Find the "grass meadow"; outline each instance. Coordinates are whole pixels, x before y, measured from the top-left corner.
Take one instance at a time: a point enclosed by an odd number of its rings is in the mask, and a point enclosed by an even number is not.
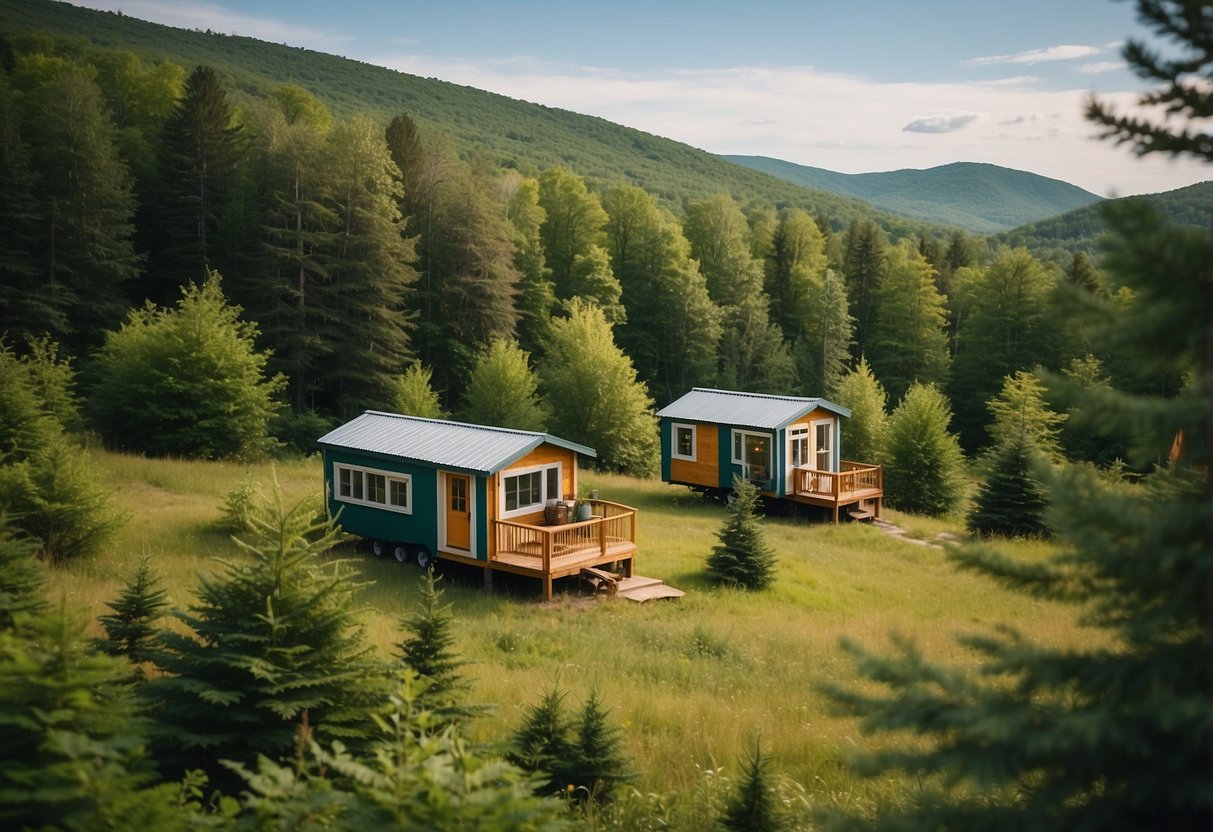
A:
[[[495,705],[495,714],[472,723],[471,738],[489,743],[507,737],[542,691],[558,681],[574,710],[595,686],[623,731],[625,748],[637,771],[637,798],[660,802],[673,794],[703,794],[713,778],[735,776],[758,737],[778,773],[794,782],[795,799],[806,804],[860,807],[878,797],[894,800],[903,783],[860,781],[846,764],[854,748],[886,740],[861,736],[854,721],[834,715],[818,687],[824,683],[863,684],[838,642],[845,636],[870,648],[882,648],[891,632],[908,635],[934,660],[963,664],[977,662],[953,637],[1008,622],[1036,641],[1059,644],[1095,638],[1074,625],[1073,610],[1006,591],[988,579],[954,569],[942,548],[915,544],[865,524],[831,525],[822,518],[770,516],[763,521],[767,540],[777,553],[778,577],[771,589],[754,594],[713,588],[703,566],[727,512],[680,487],[584,471],[582,481],[606,498],[639,508],[637,573],[658,577],[688,593],[684,599],[644,603],[580,597],[573,582],[551,603],[542,603],[538,582],[497,578],[494,592],[485,591],[479,570],[445,568],[446,601],[452,604],[458,650],[470,663],[464,672],[474,683],[471,700]],[[288,503],[317,496],[322,488],[319,458],[258,464],[183,462],[97,452],[129,521],[107,554],[54,569],[50,596],[95,621],[143,556],[150,557],[175,606],[187,607],[198,575],[215,570],[215,557],[241,557],[220,525],[224,498],[250,474],[267,494],[275,477]],[[363,591],[365,633],[387,656],[402,636],[399,621],[417,599],[418,568],[378,560],[353,545],[342,549],[373,583]],[[918,540],[936,541],[941,533],[963,536],[962,516],[933,521],[887,511],[885,516]],[[1047,556],[1048,543],[1007,544],[1018,558]]]

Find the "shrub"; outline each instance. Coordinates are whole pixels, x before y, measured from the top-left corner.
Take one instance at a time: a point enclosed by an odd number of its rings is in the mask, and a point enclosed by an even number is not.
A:
[[[256,351],[257,325],[239,320],[240,307],[227,304],[216,272],[202,284],[186,286],[175,310],[161,310],[150,304],[131,311],[121,329],[109,333],[95,360],[96,381],[89,401],[92,421],[109,445],[159,456],[222,458],[258,455],[269,448],[268,424],[278,408],[275,399],[286,383],[282,377],[265,378],[266,354]]]

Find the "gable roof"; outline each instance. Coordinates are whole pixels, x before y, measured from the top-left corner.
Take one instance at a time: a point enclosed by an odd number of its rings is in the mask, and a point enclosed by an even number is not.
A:
[[[367,411],[317,440],[319,445],[391,456],[486,475],[499,471],[540,445],[549,443],[589,457],[597,457],[593,449],[544,433],[516,430],[407,416],[376,411]]]
[[[702,388],[694,388],[656,414],[663,418],[768,429],[777,429],[785,426],[812,409],[821,408],[847,418],[852,414],[849,409],[821,398],[780,396]]]

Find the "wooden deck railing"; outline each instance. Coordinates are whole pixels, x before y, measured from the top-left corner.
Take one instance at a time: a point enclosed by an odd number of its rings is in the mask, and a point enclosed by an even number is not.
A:
[[[883,470],[881,465],[873,465],[843,460],[840,465],[840,472],[831,472],[808,468],[795,468],[795,494],[802,495],[830,498],[838,502],[857,492],[883,491]]]
[[[609,548],[621,544],[636,544],[636,510],[628,506],[603,500],[591,500],[593,517],[588,520],[551,526],[535,525],[504,520],[495,520],[495,545],[492,558],[497,560],[501,554],[520,555],[535,559],[535,567],[546,573],[551,573],[553,559],[560,557],[579,557],[606,559]]]

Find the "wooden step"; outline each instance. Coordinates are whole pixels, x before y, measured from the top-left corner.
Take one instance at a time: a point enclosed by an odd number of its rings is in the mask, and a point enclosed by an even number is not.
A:
[[[872,511],[860,508],[853,508],[848,511],[848,516],[852,519],[858,521],[864,521],[873,519],[875,515]]]

